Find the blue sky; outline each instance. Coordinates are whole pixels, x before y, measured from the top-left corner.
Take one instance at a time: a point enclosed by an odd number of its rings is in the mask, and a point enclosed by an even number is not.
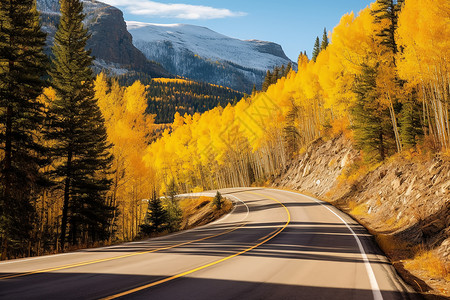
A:
[[[125,20],[167,24],[182,23],[204,26],[223,34],[240,39],[257,39],[275,42],[281,45],[289,57],[295,62],[300,51],[306,50],[310,56],[316,36],[322,37],[324,26],[330,32],[338,23],[342,15],[352,11],[356,13],[376,0],[323,0],[319,1],[311,0],[229,0],[225,1],[213,0],[157,0],[153,1],[147,0],[103,0],[103,2],[113,5],[121,9],[124,13]]]

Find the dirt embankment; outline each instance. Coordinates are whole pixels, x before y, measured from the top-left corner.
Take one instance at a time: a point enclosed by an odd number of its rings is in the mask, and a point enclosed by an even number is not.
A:
[[[342,136],[326,141],[318,140],[311,144],[303,154],[289,166],[286,172],[274,182],[275,186],[293,189],[314,195],[331,203],[351,215],[374,234],[380,246],[390,258],[395,267],[408,283],[428,297],[435,295],[450,296],[450,159],[442,157],[427,158],[406,154],[398,155],[377,166],[368,167],[361,163],[359,152],[352,147],[351,141]]]

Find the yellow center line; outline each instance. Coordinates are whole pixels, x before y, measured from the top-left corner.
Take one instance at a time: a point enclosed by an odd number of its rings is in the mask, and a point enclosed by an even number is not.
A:
[[[264,197],[272,200],[280,204],[285,210],[287,214],[287,220],[285,224],[280,228],[271,236],[259,243],[246,249],[234,254],[210,263],[166,278],[135,288],[113,295],[100,299],[103,300],[110,300],[115,299],[135,293],[161,284],[196,272],[215,265],[233,258],[255,249],[256,248],[264,244],[275,237],[283,231],[289,224],[291,220],[291,216],[289,211],[283,203],[276,199],[266,195],[251,192],[247,192],[249,193]]]
[[[258,241],[263,240],[275,233],[275,232],[279,230],[279,228],[276,229],[270,233],[258,239]]]
[[[65,265],[52,268],[43,269],[37,270],[16,274],[0,277],[0,280],[9,279],[30,275],[44,273],[66,269],[88,265],[103,262],[109,261],[140,255],[166,250],[186,245],[224,235],[234,231],[246,225],[246,222],[245,222],[237,226],[224,232],[210,236],[174,245],[155,249],[147,251],[144,251],[117,256],[109,258],[94,260],[84,262]]]

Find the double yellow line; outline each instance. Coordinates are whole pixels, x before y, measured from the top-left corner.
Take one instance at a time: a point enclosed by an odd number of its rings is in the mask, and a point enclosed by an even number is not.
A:
[[[285,210],[287,214],[287,220],[285,224],[270,236],[266,238],[262,241],[257,244],[239,252],[210,263],[201,266],[169,277],[135,288],[113,295],[100,299],[102,300],[110,300],[115,299],[135,293],[161,284],[196,272],[215,265],[243,254],[252,250],[264,244],[272,239],[282,232],[289,224],[291,220],[291,216],[289,211],[283,203],[276,199],[268,196],[256,193],[250,192],[249,193],[264,197],[272,200],[280,204]]]
[[[4,276],[0,277],[0,280],[10,279],[30,275],[44,273],[66,269],[83,266],[109,261],[130,257],[140,255],[166,250],[186,245],[224,235],[234,231],[246,225],[245,222],[233,228],[221,233],[190,241],[174,245],[164,247],[151,250],[117,256],[109,258],[94,260],[84,262],[65,265],[52,268],[43,269],[37,270],[21,273],[9,275]]]

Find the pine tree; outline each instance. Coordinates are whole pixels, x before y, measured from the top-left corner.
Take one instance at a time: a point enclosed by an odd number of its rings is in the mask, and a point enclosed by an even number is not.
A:
[[[41,94],[44,84],[43,79],[47,66],[47,59],[43,51],[46,36],[41,30],[35,1],[31,0],[1,2],[0,9],[0,147],[2,152],[0,170],[0,234],[2,254],[2,259],[8,257],[24,254],[23,249],[28,243],[34,220],[34,209],[33,202],[39,192],[39,182],[42,178],[39,172],[45,161],[41,159],[45,150],[41,142],[36,139],[36,134],[43,119],[43,106],[35,99]]]
[[[254,83],[252,90],[252,96],[256,94],[257,91],[256,86]]]
[[[167,195],[166,199],[168,200],[167,207],[167,216],[168,228],[170,232],[174,232],[179,230],[181,225],[182,217],[182,211],[179,205],[178,198],[177,200],[178,189],[174,179],[172,179],[169,184],[167,188]]]
[[[269,86],[271,85],[272,75],[269,69],[266,74],[266,75],[265,79],[263,83],[262,90],[264,92],[266,92]]]
[[[271,85],[272,84],[278,83],[277,82],[280,77],[281,71],[279,67],[275,67],[273,73],[272,72],[272,77],[270,81]]]
[[[158,197],[156,191],[153,191],[152,197],[148,204],[148,210],[146,216],[145,224],[141,225],[141,230],[145,235],[149,235],[153,233],[161,232],[167,229],[167,213],[162,204],[160,197]]]
[[[385,20],[387,25],[380,30],[377,35],[381,40],[381,44],[386,46],[394,55],[398,52],[396,39],[395,34],[398,27],[398,17],[404,2],[403,0],[398,1],[390,0],[377,0],[378,8],[372,11],[372,13],[375,19],[375,23],[382,24]],[[394,65],[395,63],[395,58],[393,55],[394,59]]]
[[[353,124],[354,136],[357,148],[364,152],[366,161],[370,163],[383,161],[390,155],[394,153],[395,145],[389,117],[389,113],[386,109],[381,111],[378,100],[380,96],[379,92],[376,87],[377,69],[363,64],[362,73],[357,79],[354,90],[356,97],[356,101],[351,110]]]
[[[315,43],[312,55],[312,60],[315,62],[320,52],[320,41],[319,37],[317,37]]]
[[[329,41],[326,29],[325,27],[324,30],[321,46],[320,51],[321,51],[325,50],[328,46],[329,45]]]
[[[218,190],[217,192],[212,203],[215,206],[216,210],[221,210],[223,205],[223,198],[220,192]]]
[[[423,136],[423,125],[421,119],[420,104],[417,99],[416,93],[414,92],[405,102],[402,107],[399,119],[401,127],[400,128],[400,133],[403,146],[407,149],[415,148],[418,142]]]
[[[51,104],[50,112],[53,117],[52,125],[48,137],[54,141],[53,154],[57,163],[52,174],[64,192],[64,197],[61,227],[61,246],[63,250],[65,246],[67,225],[70,224],[70,236],[72,244],[77,244],[80,237],[89,237],[83,242],[93,242],[107,238],[110,219],[114,208],[107,205],[105,198],[112,182],[106,177],[111,165],[112,158],[109,152],[111,146],[107,141],[107,136],[103,118],[94,95],[93,83],[94,77],[91,69],[92,59],[90,52],[85,49],[89,36],[82,22],[84,18],[82,3],[78,0],[61,0],[61,18],[55,37],[55,44],[53,48],[54,59],[51,72],[52,83],[57,95],[56,100]]]
[[[294,101],[291,102],[292,107],[286,116],[286,124],[283,129],[284,137],[284,141],[287,152],[290,158],[293,159],[296,153],[298,152],[300,143],[300,134],[297,128],[295,123],[298,117],[299,110],[297,105],[296,107]]]
[[[300,65],[301,60],[304,54],[302,53],[304,52],[300,52],[300,53],[297,60],[297,64]]]
[[[292,62],[289,62],[286,68],[284,76],[290,75],[288,74],[291,72],[292,68]]]

